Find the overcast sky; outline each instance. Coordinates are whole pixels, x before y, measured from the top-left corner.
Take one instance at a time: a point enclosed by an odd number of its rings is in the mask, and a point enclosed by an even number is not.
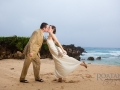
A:
[[[46,22],[49,24],[55,25],[57,29],[57,34],[58,39],[61,43],[62,44],[67,44],[65,45],[71,44],[75,44],[75,46],[88,47],[119,47],[120,49],[120,0],[0,0],[0,36],[11,36],[15,35],[20,36],[25,36],[30,37],[33,31],[39,28],[39,27],[42,22]],[[44,35],[47,36],[47,34]]]

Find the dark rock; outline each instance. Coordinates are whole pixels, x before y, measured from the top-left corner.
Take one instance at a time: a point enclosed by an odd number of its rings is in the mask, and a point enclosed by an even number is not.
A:
[[[17,59],[17,53],[14,53],[13,56],[14,59]]]
[[[101,57],[97,57],[96,60],[101,60]]]
[[[94,61],[94,57],[88,57],[87,61],[88,60]]]
[[[24,54],[19,51],[17,51],[17,52],[13,54],[13,58],[16,59],[24,59],[25,58]]]
[[[83,48],[79,47],[75,47],[74,44],[70,44],[72,45],[63,45],[63,48],[67,51],[67,55],[76,59],[80,61],[80,54],[81,56],[84,51],[85,53],[85,50]]]

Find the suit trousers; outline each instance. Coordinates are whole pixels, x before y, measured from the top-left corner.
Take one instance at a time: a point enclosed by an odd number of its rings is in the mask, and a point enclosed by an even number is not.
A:
[[[25,80],[26,74],[27,76],[28,69],[32,61],[33,65],[33,68],[35,80],[39,80],[40,78],[39,74],[40,70],[40,66],[41,62],[40,63],[40,58],[37,54],[35,57],[30,57],[29,55],[25,56],[25,60],[23,66],[22,72],[20,78],[20,80]]]

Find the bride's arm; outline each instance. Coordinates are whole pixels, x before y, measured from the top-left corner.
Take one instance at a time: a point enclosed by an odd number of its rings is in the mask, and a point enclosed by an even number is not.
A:
[[[55,35],[56,34],[54,34],[50,32],[50,34],[57,45],[61,48],[63,52],[67,54],[67,52],[65,51],[60,43]]]

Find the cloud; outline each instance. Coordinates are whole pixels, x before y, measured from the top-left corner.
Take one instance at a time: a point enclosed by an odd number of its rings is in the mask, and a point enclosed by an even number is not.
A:
[[[97,1],[93,0],[42,0],[44,1],[38,0],[18,0],[20,1],[14,0],[1,0],[0,3],[0,31],[0,36],[9,36],[13,35],[24,36],[30,36],[35,29],[39,28],[39,27],[42,22],[46,22],[49,24],[55,25],[57,28],[57,36],[61,43],[64,44],[72,44],[84,46],[113,47],[120,47],[120,43],[115,39],[120,38],[119,32],[120,34],[120,4],[119,6],[120,1],[118,0],[101,0]],[[105,44],[107,42],[110,44]]]

